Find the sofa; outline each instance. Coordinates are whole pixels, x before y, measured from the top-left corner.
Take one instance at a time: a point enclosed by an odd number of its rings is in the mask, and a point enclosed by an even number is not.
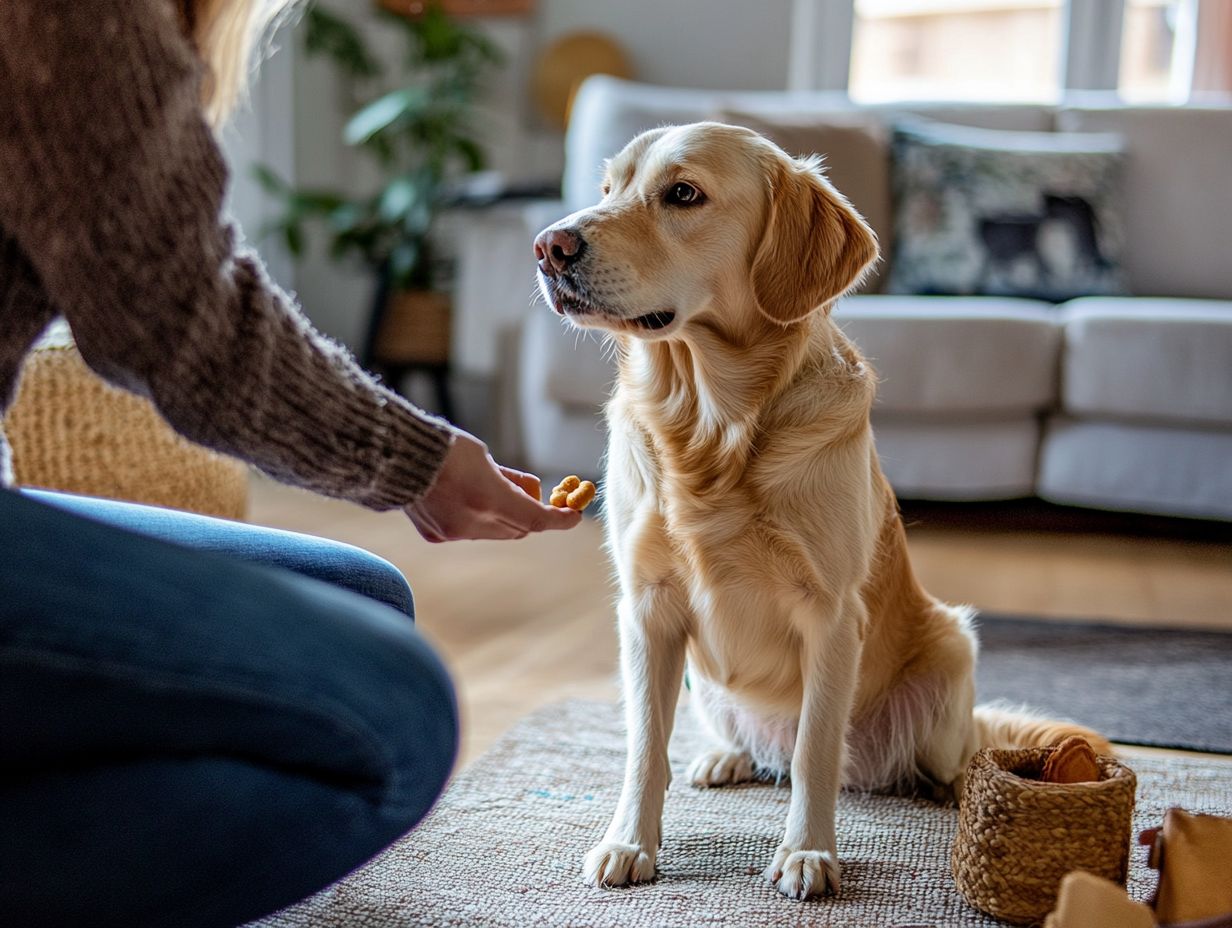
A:
[[[1036,496],[1060,504],[1204,519],[1232,520],[1232,151],[1232,106],[1140,107],[1097,98],[1052,105],[966,104],[857,105],[841,93],[729,92],[651,86],[600,76],[589,79],[577,93],[567,137],[562,201],[533,204],[504,229],[508,267],[477,254],[462,277],[482,275],[487,283],[483,306],[460,301],[458,322],[508,327],[505,379],[497,394],[519,426],[515,437],[524,465],[542,474],[598,473],[605,440],[600,409],[610,389],[613,369],[598,340],[567,331],[542,305],[527,307],[531,239],[544,224],[597,202],[601,164],[637,132],[657,125],[719,118],[756,127],[792,151],[792,136],[814,125],[843,126],[884,127],[923,117],[936,123],[1018,133],[1109,133],[1123,143],[1121,259],[1127,295],[1078,296],[1061,302],[1002,295],[964,296],[885,292],[886,274],[836,306],[834,318],[872,361],[882,381],[872,420],[883,469],[901,498],[950,501],[1003,500]],[[831,163],[831,177],[867,213],[890,209],[884,204],[864,207],[852,189],[887,184],[865,168],[874,158],[848,155],[849,164]]]

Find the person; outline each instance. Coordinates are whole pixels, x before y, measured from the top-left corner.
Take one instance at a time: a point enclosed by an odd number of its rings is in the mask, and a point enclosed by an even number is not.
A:
[[[455,693],[441,662],[413,628],[411,590],[393,566],[366,552],[322,540],[136,505],[14,489],[11,456],[0,435],[0,724],[0,922],[9,925],[221,926],[242,923],[300,899],[357,867],[421,821],[444,786],[458,745]],[[252,49],[278,3],[262,0],[0,0],[0,415],[13,398],[22,358],[54,317],[64,316],[87,363],[104,379],[148,397],[179,433],[203,445],[242,458],[282,481],[379,510],[402,509],[428,541],[513,538],[576,525],[581,516],[539,503],[536,478],[497,466],[480,440],[416,408],[365,373],[346,351],[316,333],[221,215],[227,171],[212,129],[238,96]]]

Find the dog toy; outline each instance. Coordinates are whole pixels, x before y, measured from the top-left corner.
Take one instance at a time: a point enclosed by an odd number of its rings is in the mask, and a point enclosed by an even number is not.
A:
[[[564,478],[552,491],[550,497],[550,505],[560,508],[570,508],[580,512],[586,508],[594,498],[597,492],[595,484],[590,481],[583,481],[575,475],[571,475]]]
[[[1055,746],[1045,763],[1042,770],[1041,779],[1046,782],[1069,784],[1100,781],[1101,775],[1095,753],[1087,741],[1080,736],[1072,736],[1065,739]]]

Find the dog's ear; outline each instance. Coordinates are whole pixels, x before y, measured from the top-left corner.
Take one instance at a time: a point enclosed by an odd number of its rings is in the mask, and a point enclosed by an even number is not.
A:
[[[803,320],[819,307],[827,306],[856,284],[878,257],[877,239],[872,231],[846,200],[822,177],[816,159],[800,161],[777,156],[769,174],[771,189],[766,225],[752,262],[752,286],[759,310],[772,321],[785,325]]]

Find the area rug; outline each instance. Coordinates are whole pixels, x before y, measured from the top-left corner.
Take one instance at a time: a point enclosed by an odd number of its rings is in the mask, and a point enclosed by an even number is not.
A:
[[[1055,716],[1069,718],[1099,730],[1115,742],[1232,754],[1232,633],[1062,622],[981,615],[978,620],[981,652],[977,673],[977,690],[980,701],[1001,699],[1030,704]]]
[[[654,883],[612,890],[588,888],[580,879],[581,857],[602,835],[617,799],[625,756],[620,709],[607,703],[570,702],[546,708],[527,718],[457,778],[423,826],[355,874],[305,902],[257,923],[263,928],[401,928],[405,926],[523,928],[691,928],[695,926],[843,926],[847,928],[967,928],[1000,924],[966,906],[951,883],[949,858],[957,810],[923,801],[844,793],[839,808],[839,851],[844,863],[842,892],[837,898],[792,902],[779,895],[759,874],[778,844],[789,798],[789,787],[762,784],[698,792],[684,783],[683,768],[704,743],[688,715],[681,715],[669,753],[676,778],[667,795],[659,877]],[[1130,761],[1140,778],[1135,830],[1160,823],[1165,809],[1176,804],[1194,811],[1232,814],[1232,764],[1207,759],[1139,758]],[[1134,847],[1129,888],[1134,898],[1145,899],[1155,885],[1142,848]]]

